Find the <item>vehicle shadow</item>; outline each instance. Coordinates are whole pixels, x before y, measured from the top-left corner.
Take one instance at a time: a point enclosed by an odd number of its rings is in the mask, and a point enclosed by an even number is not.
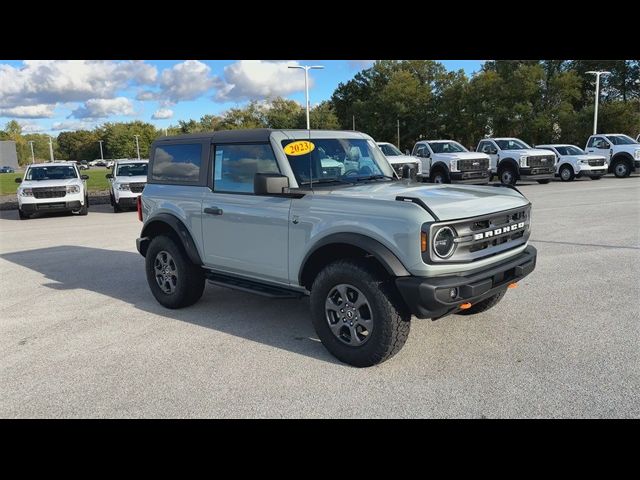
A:
[[[193,306],[177,310],[167,309],[159,305],[149,290],[144,270],[144,258],[137,253],[77,246],[58,246],[54,247],[1,254],[0,258],[40,273],[52,282],[43,285],[56,290],[86,290],[98,293],[132,305],[138,309],[172,319],[186,322],[335,364],[340,363],[325,350],[315,334],[310,319],[308,298],[276,300],[207,284],[203,297]],[[76,309],[84,309],[82,295],[78,295]]]

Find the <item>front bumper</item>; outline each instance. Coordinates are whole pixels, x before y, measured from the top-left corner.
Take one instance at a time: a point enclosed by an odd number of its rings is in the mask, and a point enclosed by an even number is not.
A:
[[[134,197],[120,197],[116,200],[119,206],[122,207],[130,207],[132,208],[137,207],[137,198],[141,195],[136,193]]]
[[[399,277],[395,280],[397,288],[412,314],[419,318],[430,318],[435,319],[458,311],[461,304],[468,303],[474,304],[507,288],[508,284],[517,282],[535,270],[537,251],[534,246],[529,246],[517,256],[502,263],[483,269],[469,272],[459,276],[448,276],[427,278],[423,277]],[[452,288],[458,288],[458,297],[452,300],[449,293]]]
[[[490,180],[490,170],[479,170],[477,171],[449,172],[449,176],[451,181],[456,183],[475,184],[488,183]]]
[[[606,164],[602,166],[591,166],[585,165],[581,166],[576,175],[580,177],[583,176],[600,176],[604,175],[608,173],[608,165]]]
[[[555,166],[548,166],[546,167],[521,167],[519,172],[520,178],[530,180],[553,179],[555,175]]]
[[[21,203],[20,208],[25,214],[32,214],[38,212],[58,212],[78,210],[82,207],[82,202],[75,200],[77,201],[56,201],[36,203]]]

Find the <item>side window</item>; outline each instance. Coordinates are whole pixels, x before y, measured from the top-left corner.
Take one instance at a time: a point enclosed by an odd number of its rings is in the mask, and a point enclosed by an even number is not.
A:
[[[484,141],[480,142],[480,143],[477,151],[484,153],[488,153],[489,147],[490,146],[488,142]]]
[[[198,144],[184,144],[160,145],[155,148],[151,176],[154,181],[163,182],[197,183],[199,181],[201,165],[202,145]]]
[[[414,155],[420,157],[424,157],[425,155],[425,146],[423,145],[418,145],[415,151]]]
[[[253,193],[254,175],[258,173],[279,173],[279,168],[270,144],[227,144],[227,145],[215,145],[213,191],[225,192]]]

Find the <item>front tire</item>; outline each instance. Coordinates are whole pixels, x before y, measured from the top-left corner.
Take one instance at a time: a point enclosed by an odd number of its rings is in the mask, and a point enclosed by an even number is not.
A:
[[[113,209],[114,213],[118,213],[123,211],[122,210],[118,202],[114,198],[113,205]]]
[[[21,220],[26,220],[30,218],[30,215],[23,212],[22,209],[19,208],[18,211],[20,221]]]
[[[484,312],[492,308],[500,302],[506,293],[506,289],[473,305],[468,309],[455,312],[460,315],[472,315]]]
[[[560,179],[564,182],[569,182],[574,180],[575,176],[573,169],[569,166],[563,166],[560,171],[559,173]]]
[[[405,343],[409,333],[411,315],[396,289],[391,278],[368,261],[357,259],[345,259],[332,262],[318,274],[312,286],[310,300],[312,320],[316,332],[326,349],[340,360],[355,367],[368,367],[383,362],[397,353]]]
[[[447,173],[441,170],[437,170],[431,174],[430,179],[431,183],[435,183],[439,184],[446,183],[451,183],[449,176]]]
[[[79,211],[79,215],[84,216],[88,215],[88,211],[89,205],[88,196],[85,196],[85,199],[84,204]]]
[[[512,166],[508,166],[503,167],[500,171],[499,177],[502,184],[507,185],[515,186],[517,182],[517,175],[515,170]]]
[[[536,181],[540,184],[546,184],[550,183],[550,179],[543,179],[542,180],[538,180]]]
[[[204,291],[205,281],[204,273],[201,267],[192,263],[181,245],[171,237],[162,235],[152,238],[146,253],[145,265],[147,280],[152,293],[158,302],[167,308],[174,309],[186,307],[196,303],[201,297]]]
[[[631,171],[628,164],[623,160],[619,160],[614,164],[613,169],[614,175],[618,178],[624,178],[630,176],[631,172]]]

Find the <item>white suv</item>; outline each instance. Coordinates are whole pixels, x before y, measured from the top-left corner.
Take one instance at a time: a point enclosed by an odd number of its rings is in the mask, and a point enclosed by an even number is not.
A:
[[[110,182],[110,201],[115,213],[122,211],[125,208],[136,208],[138,198],[142,192],[147,182],[147,178],[148,160],[121,160],[115,162],[112,173],[105,175]]]
[[[490,179],[490,157],[484,153],[470,152],[459,143],[451,140],[426,140],[417,142],[413,149],[413,154],[421,159],[423,164],[423,171],[429,172],[427,176],[432,183],[463,183],[486,184]]]
[[[428,170],[425,172],[423,168],[421,160],[417,157],[403,154],[395,145],[387,142],[377,142],[377,144],[398,176],[402,179],[402,169],[405,165],[409,165],[411,168],[415,168],[417,177],[421,178],[428,178]]]
[[[27,167],[23,179],[17,178],[16,182],[21,184],[17,189],[18,209],[20,219],[28,219],[33,214],[39,212],[58,212],[69,211],[83,215],[88,215],[88,194],[86,185],[87,175],[80,175],[75,162],[49,162],[51,163],[32,164]]]
[[[589,153],[596,154],[604,157],[609,162],[609,172],[614,173],[616,177],[621,178],[627,177],[633,172],[640,169],[640,145],[637,141],[626,135],[622,134],[598,134],[589,137],[585,150]]]
[[[549,150],[555,153],[558,159],[556,163],[556,174],[563,181],[567,182],[581,177],[586,176],[594,180],[598,180],[607,173],[608,165],[604,156],[586,154],[583,150],[576,146],[567,144],[547,144],[545,145],[536,145],[536,148]]]

